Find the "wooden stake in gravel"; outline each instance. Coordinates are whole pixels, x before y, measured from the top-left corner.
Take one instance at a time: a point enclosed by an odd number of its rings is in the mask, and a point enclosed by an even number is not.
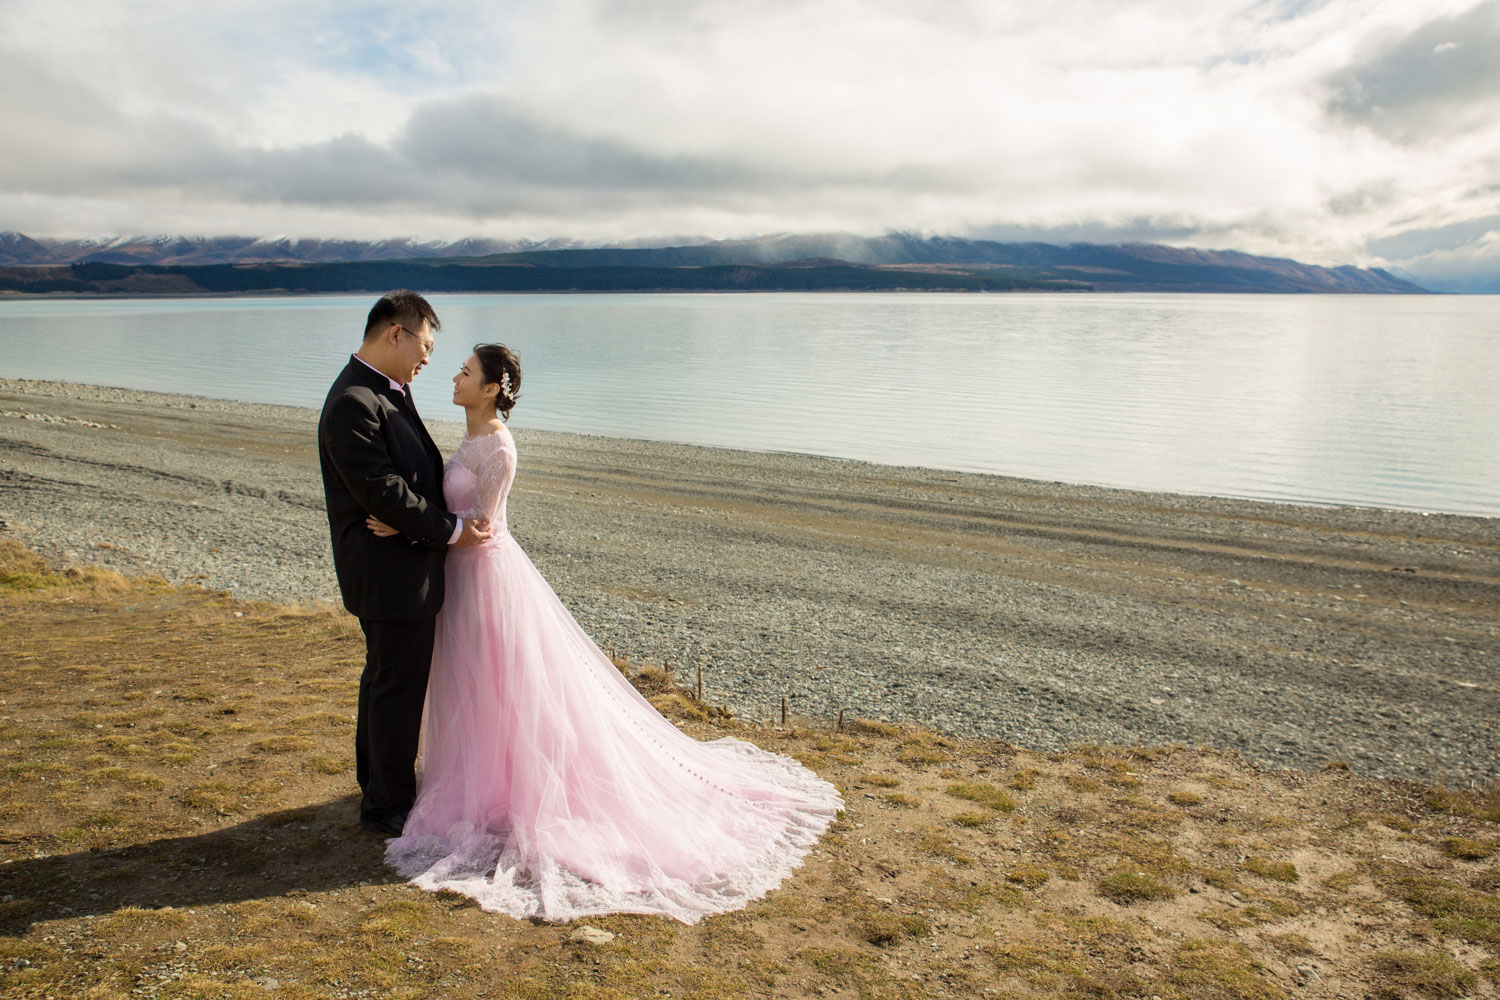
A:
[[[703,699],[703,671],[701,663],[697,667],[696,699],[701,703]]]
[[[785,729],[787,721],[787,700],[785,696],[782,696],[781,703],[781,726]]]
[[[842,707],[839,711],[837,723],[837,731],[842,731],[844,719],[844,710]]]

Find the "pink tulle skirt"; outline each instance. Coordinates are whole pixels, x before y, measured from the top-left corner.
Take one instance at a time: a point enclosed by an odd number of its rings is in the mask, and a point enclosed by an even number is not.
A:
[[[445,604],[439,619],[427,699],[418,797],[402,836],[388,842],[387,861],[425,890],[449,889],[470,896],[486,910],[556,921],[609,912],[657,913],[690,923],[710,914],[739,908],[776,887],[804,858],[843,805],[835,788],[797,762],[732,737],[703,743],[684,735],[639,694],[580,628],[509,533],[484,545],[448,554]]]

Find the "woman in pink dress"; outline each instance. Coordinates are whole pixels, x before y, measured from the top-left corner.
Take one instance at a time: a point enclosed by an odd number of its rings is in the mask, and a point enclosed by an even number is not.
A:
[[[387,844],[387,861],[414,884],[429,890],[449,889],[472,897],[486,910],[556,921],[609,912],[659,913],[691,924],[709,914],[738,909],[776,887],[800,863],[843,806],[837,790],[796,761],[730,737],[702,743],[683,734],[642,697],[580,628],[506,528],[506,499],[516,468],[516,446],[504,422],[516,400],[521,375],[516,356],[501,345],[478,345],[454,379],[453,403],[465,408],[468,434],[443,468],[447,507],[462,517],[489,517],[495,537],[481,546],[449,551],[446,562],[446,599],[438,623],[423,729],[423,760],[418,795],[402,835]]]

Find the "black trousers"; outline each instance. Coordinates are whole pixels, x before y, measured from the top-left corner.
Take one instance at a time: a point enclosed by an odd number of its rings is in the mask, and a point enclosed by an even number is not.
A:
[[[361,819],[377,820],[397,815],[410,808],[415,798],[415,763],[435,632],[435,618],[410,621],[359,619],[366,639],[366,664],[360,680],[356,735],[356,776],[362,792]]]

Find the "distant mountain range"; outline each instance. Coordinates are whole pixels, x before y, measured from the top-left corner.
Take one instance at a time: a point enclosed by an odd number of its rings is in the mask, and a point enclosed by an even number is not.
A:
[[[0,232],[0,291],[46,294],[169,294],[273,292],[365,292],[406,285],[431,291],[1018,290],[1323,293],[1423,293],[1426,289],[1381,269],[1317,266],[1229,251],[1208,251],[1143,244],[1126,245],[1006,243],[894,233],[879,237],[843,235],[782,235],[661,247],[588,247],[565,241],[521,243],[474,239],[443,243],[411,240],[358,241],[279,238],[150,236],[95,240],[54,241]]]
[[[125,264],[182,265],[261,263],[336,262],[474,257],[501,253],[574,246],[568,241],[535,242],[468,239],[446,242],[409,239],[365,241],[277,237],[219,237],[159,235],[67,240],[35,239],[16,232],[0,232],[0,265],[54,265],[81,262],[103,262]]]

